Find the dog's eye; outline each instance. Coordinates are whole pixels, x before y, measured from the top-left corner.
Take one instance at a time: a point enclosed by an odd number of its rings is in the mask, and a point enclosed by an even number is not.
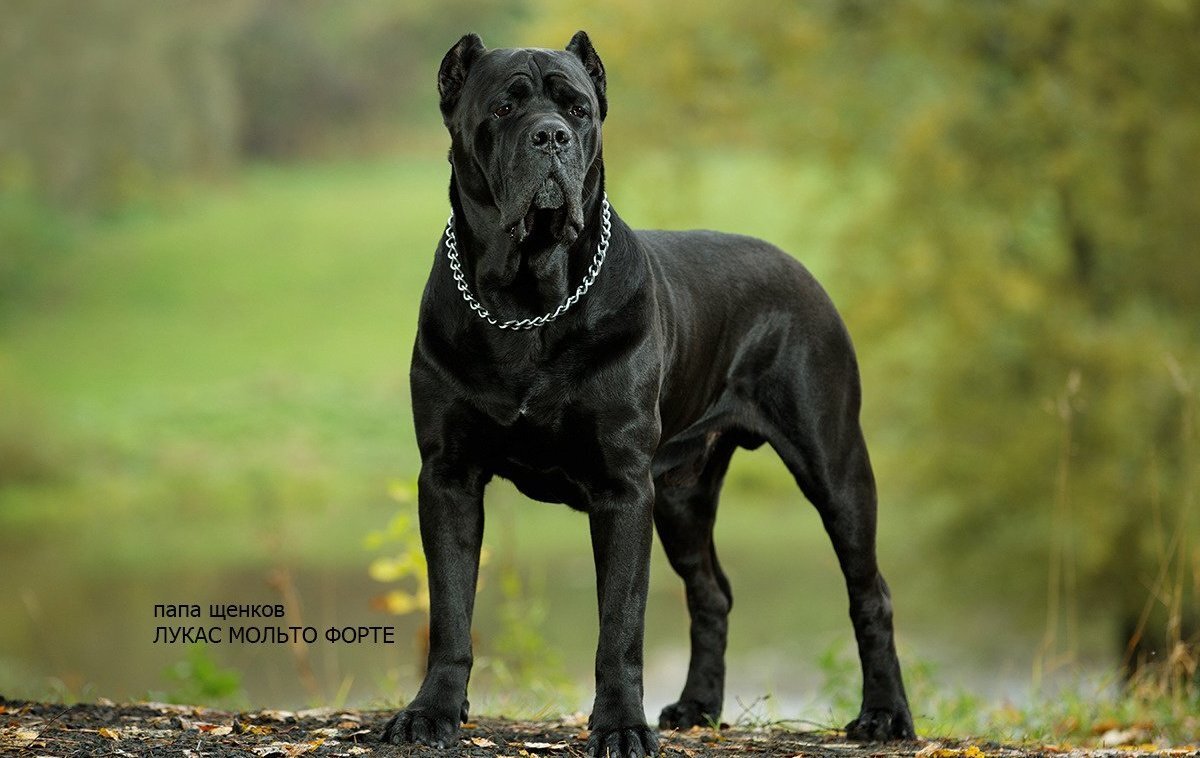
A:
[[[584,107],[579,105],[575,105],[570,108],[569,113],[573,116],[577,118],[584,118],[588,116],[588,111]]]
[[[493,111],[493,116],[497,118],[503,118],[511,113],[513,109],[512,105],[507,103],[500,106]]]

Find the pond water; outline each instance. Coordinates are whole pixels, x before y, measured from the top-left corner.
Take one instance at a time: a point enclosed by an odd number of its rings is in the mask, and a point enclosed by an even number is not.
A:
[[[206,618],[209,603],[273,604],[285,601],[273,579],[281,570],[291,587],[285,624],[328,627],[396,625],[394,644],[316,642],[297,651],[288,645],[229,643],[208,646],[207,658],[239,673],[248,706],[290,708],[335,702],[364,706],[404,702],[419,684],[424,638],[423,620],[416,614],[394,617],[372,609],[372,599],[386,587],[366,576],[366,556],[355,552],[350,566],[320,567],[301,562],[215,567],[168,564],[153,571],[78,565],[44,546],[7,545],[0,606],[0,692],[8,697],[106,697],[116,700],[166,696],[180,687],[163,672],[189,655],[186,645],[154,643],[156,627],[177,621],[153,617],[155,603],[198,603]],[[726,721],[742,714],[840,724],[854,714],[834,710],[837,695],[857,692],[858,674],[840,574],[818,522],[806,509],[791,508],[734,516],[718,526],[718,543],[736,594],[730,634]],[[563,509],[543,508],[533,517],[525,505],[500,510],[489,526],[490,560],[484,569],[475,623],[477,665],[470,695],[476,710],[517,715],[586,710],[590,702],[592,659],[596,636],[594,578],[584,519]],[[1033,616],[991,606],[967,580],[955,591],[930,597],[923,589],[927,582],[894,548],[880,548],[884,561],[911,568],[890,577],[897,608],[898,640],[913,700],[932,689],[969,692],[987,700],[1025,700],[1040,630]],[[682,587],[655,546],[646,634],[646,709],[651,716],[677,696],[687,668],[687,622]],[[505,567],[515,567],[518,580],[504,591],[499,577]],[[202,620],[206,624],[268,624],[270,620]],[[936,671],[932,679],[912,673],[930,663]]]

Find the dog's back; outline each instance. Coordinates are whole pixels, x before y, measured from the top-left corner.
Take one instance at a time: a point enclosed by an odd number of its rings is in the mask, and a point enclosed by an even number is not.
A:
[[[840,318],[825,290],[802,264],[775,246],[753,237],[704,230],[686,231],[637,230],[635,234],[652,270],[666,345],[663,409],[664,440],[703,414],[754,357],[746,353],[747,345],[758,346],[757,351],[778,352],[788,345],[831,340],[849,342]]]

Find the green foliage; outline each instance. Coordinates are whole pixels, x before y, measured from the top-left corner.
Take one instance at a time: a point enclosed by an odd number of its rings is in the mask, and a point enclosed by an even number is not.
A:
[[[1038,562],[1057,539],[1070,543],[1082,602],[1125,612],[1139,604],[1166,523],[1196,534],[1197,523],[1184,517],[1196,495],[1187,450],[1195,444],[1190,411],[1200,359],[1195,349],[1200,297],[1189,283],[1200,279],[1190,222],[1199,214],[1200,108],[1195,82],[1176,76],[1200,63],[1189,31],[1197,22],[1197,5],[1111,2],[1083,6],[1071,3],[966,5],[914,21],[903,49],[926,59],[926,75],[939,82],[940,93],[914,105],[889,154],[896,177],[894,195],[871,221],[883,234],[862,234],[858,247],[879,266],[858,293],[876,304],[857,324],[867,340],[900,338],[899,312],[916,322],[923,345],[897,345],[890,383],[903,394],[927,397],[926,413],[898,421],[913,430],[918,455],[909,470],[907,498],[950,501],[944,532],[953,544],[977,535],[1004,547],[1015,563]],[[1058,401],[1072,375],[1076,385],[1069,404]],[[1070,514],[1056,522],[1052,514],[1056,502]],[[1068,462],[1066,480],[1057,461]]]
[[[419,613],[427,625],[429,609],[429,589],[426,563],[419,531],[413,517],[416,507],[416,483],[394,482],[389,488],[389,495],[401,508],[384,530],[370,532],[365,541],[365,547],[372,552],[387,548],[390,554],[374,558],[368,568],[368,574],[376,581],[391,584],[391,589],[373,600],[373,606],[395,615]],[[403,582],[399,587],[395,582]]]
[[[822,702],[827,702],[830,712],[830,725],[835,728],[854,717],[861,702],[861,679],[858,662],[847,646],[841,642],[832,644],[823,651],[817,661],[822,677],[822,683],[819,689]]]
[[[73,224],[61,213],[34,198],[29,192],[0,190],[0,324],[22,306],[29,307],[32,296],[42,294],[47,276],[57,267],[62,266],[76,244]]]
[[[914,709],[914,723],[918,734],[929,738],[953,735],[963,737],[985,734],[986,715],[991,707],[982,698],[968,691],[947,686],[939,673],[938,667],[928,661],[916,659],[910,655],[902,657],[905,662],[904,671],[909,700]]]
[[[477,656],[476,671],[494,677],[496,691],[502,694],[496,704],[509,714],[545,715],[545,710],[578,698],[575,685],[566,673],[561,654],[546,640],[544,630],[549,618],[548,602],[544,586],[531,586],[520,572],[514,560],[506,560],[496,569],[490,568],[492,551],[485,544],[481,557],[480,591],[493,579],[498,581],[500,600],[495,627],[490,635],[481,638],[479,646],[485,652]],[[385,555],[374,558],[368,568],[371,579],[389,584],[389,589],[371,601],[376,608],[395,615],[418,613],[428,624],[429,592],[426,562],[416,521],[416,483],[395,482],[388,492],[400,509],[385,529],[371,532],[364,542],[369,551],[386,550]]]
[[[1157,677],[1138,677],[1123,686],[1112,681],[1077,680],[1066,683],[1048,692],[1037,693],[1027,704],[996,707],[981,711],[984,721],[977,732],[999,740],[1018,740],[1041,744],[1093,745],[1107,737],[1111,739],[1119,735],[1123,744],[1194,744],[1200,728],[1200,692],[1194,680],[1184,691],[1168,692]]]
[[[545,635],[545,628],[551,617],[546,590],[528,581],[513,561],[505,561],[497,569],[499,588],[501,596],[496,634],[487,646],[488,652],[479,662],[480,669],[490,673],[496,678],[496,689],[504,694],[506,710],[550,710],[562,703],[579,701],[578,685],[567,675],[561,651],[550,645]]]
[[[241,675],[234,669],[222,668],[211,655],[206,645],[199,643],[189,646],[186,658],[170,666],[163,674],[172,684],[172,688],[166,695],[167,701],[175,703],[216,705],[229,702],[246,703],[246,697],[241,684]]]
[[[1200,255],[1196,254],[1196,219],[1200,217],[1200,82],[1183,73],[1200,69],[1200,5],[1189,2],[1076,2],[948,3],[913,0],[897,3],[771,3],[758,14],[714,3],[573,3],[577,17],[555,13],[544,3],[526,38],[553,42],[577,24],[588,28],[607,65],[615,107],[607,127],[609,152],[670,145],[766,145],[777,154],[880,176],[885,191],[871,194],[842,228],[830,277],[863,357],[869,417],[884,498],[920,513],[941,546],[955,554],[985,586],[1005,587],[1013,600],[1045,592],[1051,553],[1068,547],[1076,601],[1121,617],[1138,610],[1158,564],[1157,547],[1177,527],[1200,545],[1200,519],[1188,515],[1196,498],[1194,395],[1200,376]],[[1071,376],[1077,385],[1065,417],[1058,402]],[[753,184],[719,188],[726,195],[753,190]]]

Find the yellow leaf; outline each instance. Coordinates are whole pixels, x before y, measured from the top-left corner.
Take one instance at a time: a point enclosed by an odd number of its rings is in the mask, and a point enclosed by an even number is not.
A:
[[[389,582],[403,577],[403,571],[399,560],[382,556],[372,561],[368,568],[368,573],[371,578],[380,582]]]
[[[122,737],[119,732],[115,730],[105,727],[98,729],[98,734],[103,737],[113,740],[118,740]]]
[[[39,736],[39,732],[20,728],[0,728],[0,745],[7,747],[25,748],[32,744]]]
[[[371,602],[372,608],[394,615],[404,615],[421,609],[425,606],[419,599],[410,593],[396,590],[374,597]]]
[[[415,495],[414,488],[404,482],[398,481],[394,481],[389,485],[388,492],[389,496],[395,501],[402,504],[408,504],[414,501]]]

